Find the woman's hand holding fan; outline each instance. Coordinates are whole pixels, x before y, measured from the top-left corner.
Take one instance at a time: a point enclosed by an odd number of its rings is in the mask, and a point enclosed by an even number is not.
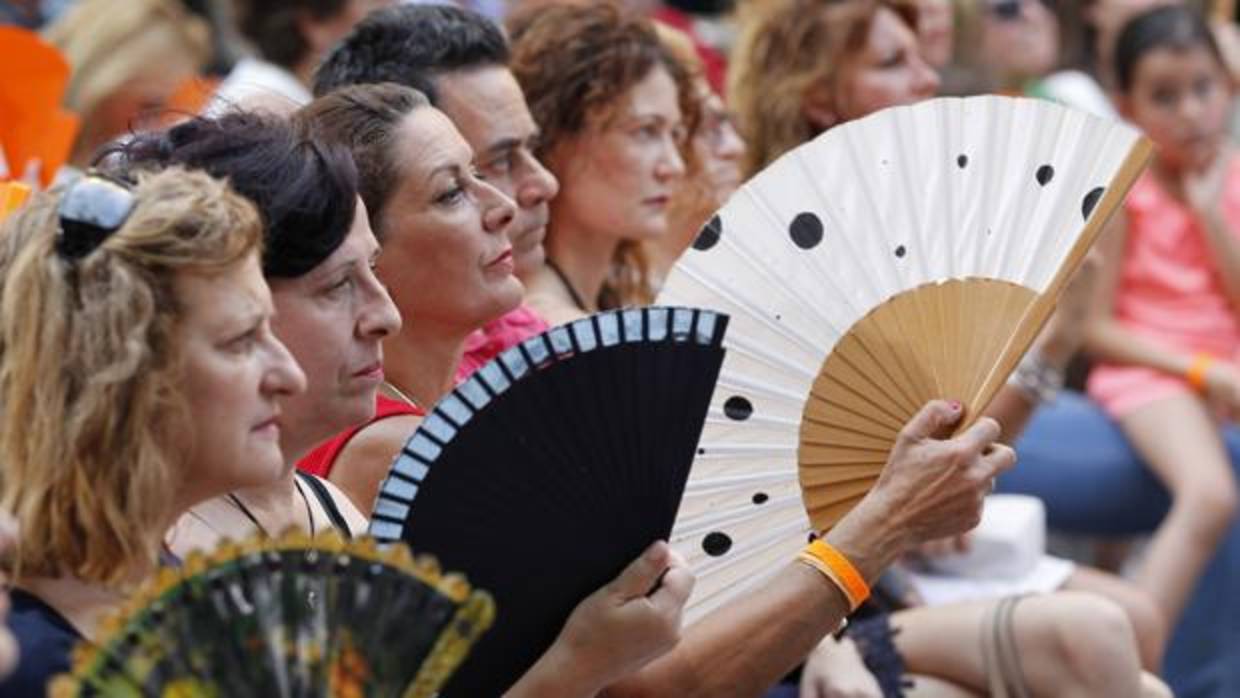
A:
[[[505,698],[520,698],[525,696],[594,695],[615,681],[633,672],[673,647],[680,637],[682,611],[692,589],[693,577],[683,560],[664,542],[657,542],[631,563],[611,582],[586,598],[574,609],[555,643],[507,694]]]
[[[873,580],[898,557],[919,544],[962,533],[973,528],[980,520],[982,502],[994,477],[1015,465],[1015,453],[1008,447],[994,442],[1001,430],[995,421],[983,417],[955,439],[945,440],[964,416],[961,404],[936,400],[924,407],[902,430],[888,460],[873,488],[861,501],[850,516],[844,517],[826,536],[828,542],[845,553],[867,579]]]

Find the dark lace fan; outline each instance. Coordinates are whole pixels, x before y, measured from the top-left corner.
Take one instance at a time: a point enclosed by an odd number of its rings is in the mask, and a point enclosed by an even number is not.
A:
[[[240,545],[227,543],[209,556],[194,554],[181,569],[166,569],[134,599],[130,608],[111,621],[99,644],[82,644],[75,652],[73,673],[52,683],[53,698],[89,697],[270,698],[323,698],[339,696],[408,698],[433,697],[494,619],[494,603],[485,592],[473,591],[462,576],[442,573],[433,558],[413,558],[403,544],[380,551],[372,538],[346,542],[333,532],[313,539],[295,532],[276,540],[255,539]]]
[[[653,541],[669,536],[722,360],[726,316],[704,310],[656,307],[603,313],[551,330],[506,351],[439,402],[408,441],[380,490],[370,529],[379,540],[403,540],[461,570],[495,594],[500,619],[444,691],[444,696],[500,696],[552,642],[575,604],[612,578]]]

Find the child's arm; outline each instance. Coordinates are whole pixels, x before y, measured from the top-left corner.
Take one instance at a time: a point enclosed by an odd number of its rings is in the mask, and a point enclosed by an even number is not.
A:
[[[1119,281],[1125,249],[1127,219],[1122,211],[1116,214],[1096,245],[1101,258],[1095,290],[1095,296],[1084,344],[1087,352],[1094,358],[1114,363],[1144,366],[1176,376],[1186,376],[1195,359],[1193,353],[1170,350],[1130,331],[1114,320],[1114,297]],[[1240,411],[1240,375],[1229,363],[1220,361],[1212,364],[1205,373],[1205,384],[1208,400],[1234,414]]]
[[[1219,272],[1225,291],[1234,311],[1240,312],[1240,243],[1225,217],[1223,209],[1223,194],[1232,160],[1231,149],[1224,149],[1205,171],[1185,175],[1183,189],[1186,200],[1195,212],[1205,232],[1206,241]]]
[[[1087,327],[1084,345],[1087,352],[1096,359],[1115,363],[1141,365],[1175,375],[1185,375],[1193,361],[1191,355],[1169,351],[1128,330],[1114,320],[1114,298],[1119,282],[1124,256],[1127,231],[1127,216],[1121,210],[1114,217],[1096,244],[1100,260],[1094,292],[1094,299]]]

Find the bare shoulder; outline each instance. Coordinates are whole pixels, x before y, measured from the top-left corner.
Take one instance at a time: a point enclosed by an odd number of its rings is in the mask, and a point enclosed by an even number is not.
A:
[[[393,461],[408,438],[421,422],[421,417],[413,415],[398,415],[379,420],[365,427],[354,435],[338,455],[332,469],[329,480],[347,496],[358,511],[371,511],[379,485],[388,472]]]
[[[360,510],[346,493],[328,479],[318,478],[322,483],[348,525],[350,531],[357,533],[367,530],[369,522],[367,515]]]

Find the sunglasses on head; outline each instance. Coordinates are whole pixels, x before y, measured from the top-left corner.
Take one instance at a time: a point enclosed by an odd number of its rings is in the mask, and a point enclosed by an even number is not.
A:
[[[69,261],[82,259],[100,246],[110,235],[123,226],[135,206],[135,198],[128,184],[116,179],[92,172],[70,184],[62,196],[58,209],[59,224],[55,244],[56,251],[63,258]]]

